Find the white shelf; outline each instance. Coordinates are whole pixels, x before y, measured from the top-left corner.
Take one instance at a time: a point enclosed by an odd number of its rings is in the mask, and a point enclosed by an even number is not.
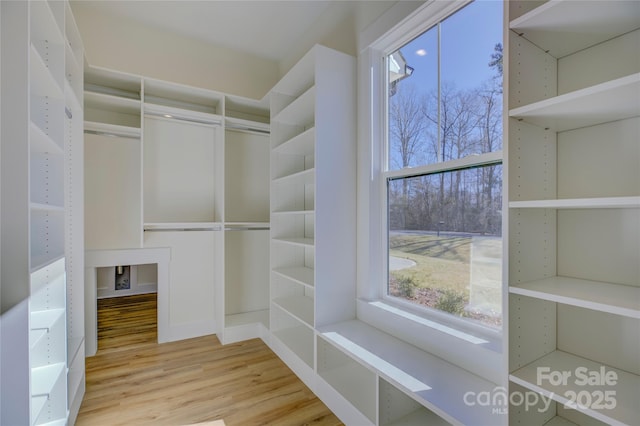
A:
[[[312,238],[273,238],[273,241],[275,241],[283,243],[297,246],[308,247],[314,247],[314,239]]]
[[[225,130],[239,130],[252,132],[269,135],[270,131],[270,127],[269,123],[260,122],[256,121],[243,119],[232,117],[227,116],[225,119]]]
[[[266,125],[268,130],[270,118],[269,99],[266,97],[259,101],[258,100],[226,94],[224,100],[224,112],[226,119],[238,120],[245,121],[262,125]]]
[[[58,379],[63,373],[66,374],[66,366],[64,362],[62,362],[41,367],[31,368],[31,379],[32,383],[31,388],[32,397],[39,397],[43,395],[49,395]]]
[[[558,416],[555,416],[550,420],[543,425],[544,426],[579,426],[575,423]]]
[[[261,323],[267,328],[269,324],[269,310],[262,310],[235,314],[225,315],[225,327],[230,328],[244,326],[250,324]]]
[[[315,100],[316,96],[315,87],[312,87],[295,99],[281,111],[272,119],[272,122],[276,122],[303,127],[310,127],[314,125]]]
[[[305,156],[314,154],[315,150],[315,127],[312,127],[284,142],[273,149],[273,152]]]
[[[270,226],[270,222],[266,221],[267,222],[224,222],[224,230],[226,231],[257,230],[268,230]]]
[[[289,296],[285,297],[274,298],[272,301],[283,310],[310,327],[314,327],[314,301],[312,298],[305,296]]]
[[[45,329],[33,330],[33,328],[30,332],[29,337],[29,346],[31,350],[36,347],[40,340],[46,336],[48,332],[49,331]]]
[[[144,105],[144,114],[154,116],[170,119],[182,120],[197,123],[211,125],[223,125],[223,120],[222,116],[205,112],[197,111],[169,106],[156,104],[145,102]]]
[[[556,0],[550,1],[511,21],[510,28],[523,35],[527,39],[555,57],[559,58],[613,38],[626,33],[637,28],[640,21],[640,3],[636,1],[589,1]]]
[[[271,213],[277,216],[292,215],[304,215],[315,214],[315,210],[282,210],[280,211],[274,211]]]
[[[139,100],[133,99],[102,93],[93,92],[85,90],[84,93],[84,97],[85,107],[107,110],[127,114],[140,115],[141,111],[141,101]]]
[[[180,110],[204,113],[208,115],[215,115],[222,119],[219,115],[222,111],[224,96],[223,94],[209,90],[181,84],[148,78],[144,78],[144,91],[145,105],[153,104],[160,107],[165,106],[170,107],[174,107]]]
[[[42,96],[62,97],[62,88],[49,69],[34,45],[31,45],[31,69],[30,82],[32,86],[32,93]]]
[[[62,45],[64,40],[62,29],[60,28],[49,3],[45,1],[41,2],[35,2],[29,6],[31,6],[31,22],[32,38],[38,40],[49,40],[50,42]]]
[[[304,267],[290,267],[288,268],[276,268],[272,271],[290,280],[310,288],[314,287],[315,276],[315,272],[312,268]]]
[[[57,320],[58,321],[65,313],[65,309],[59,308],[61,309],[52,309],[44,311],[37,311],[31,313],[31,319],[30,328],[32,331],[47,330],[51,329]]]
[[[590,309],[640,319],[640,287],[592,281],[567,277],[552,277],[545,279],[511,286],[509,290],[512,293]]]
[[[144,231],[222,231],[224,228],[222,223],[218,222],[167,222],[165,223],[144,223]]]
[[[37,153],[55,153],[62,154],[63,150],[62,146],[55,141],[45,133],[34,122],[30,122],[30,151]]]
[[[316,169],[312,168],[276,178],[271,181],[274,183],[294,183],[309,184],[314,182],[315,174],[315,170]]]
[[[279,340],[309,366],[313,367],[314,352],[313,331],[305,326],[301,325],[301,326],[282,329],[273,332],[273,335]]]
[[[40,415],[50,399],[51,399],[58,381],[64,375],[66,375],[66,364],[63,362],[31,369],[31,418],[34,422]],[[62,419],[63,425],[67,419]],[[66,393],[66,389],[63,391]]]
[[[509,116],[545,128],[559,132],[619,120],[640,115],[640,73],[638,73],[617,79],[517,108],[510,110]]]
[[[352,320],[319,328],[322,337],[347,354],[375,371],[388,382],[404,392],[414,395],[414,399],[448,422],[456,424],[495,424],[496,420],[489,407],[474,407],[464,404],[464,393],[469,392],[490,392],[497,386],[495,384],[378,330],[358,320]]]
[[[386,423],[382,426],[414,426],[418,425],[441,426],[447,426],[451,424],[445,421],[445,420],[426,409],[422,408],[414,411],[390,423]]]
[[[64,206],[52,205],[43,203],[31,202],[30,205],[31,210],[45,211],[60,212],[64,212]]]
[[[537,208],[560,209],[587,209],[604,208],[608,209],[621,208],[640,208],[640,196],[631,196],[629,197],[615,197],[593,198],[569,199],[536,200],[518,201],[513,201],[509,202],[509,208]]]
[[[37,271],[58,261],[65,258],[63,250],[57,253],[37,255],[31,258],[31,268],[30,272],[32,273]]]
[[[44,396],[31,397],[31,418],[36,420],[44,408],[48,400],[48,398],[46,395]]]
[[[569,402],[569,392],[576,392],[587,391],[591,394],[595,391],[615,391],[615,406],[604,409],[593,409],[589,407],[574,407],[580,412],[612,425],[635,425],[640,417],[640,406],[637,401],[640,393],[640,376],[621,370],[606,366],[596,362],[561,351],[554,351],[544,356],[522,368],[517,370],[510,375],[510,380],[526,388],[551,398],[555,401],[564,404]],[[606,372],[611,371],[617,373],[617,382],[615,386],[597,385],[584,386],[576,384],[577,378],[574,371],[579,367],[586,368],[588,372],[600,372],[603,367]],[[547,379],[538,384],[538,368],[549,368],[551,372],[561,372],[568,371],[571,375],[565,382],[557,386],[552,386]]]
[[[141,129],[138,127],[132,127],[113,124],[88,121],[84,121],[84,131],[92,132],[100,135],[113,136],[126,137],[135,139],[139,139],[141,136]]]
[[[109,69],[93,66],[89,66],[84,71],[85,92],[100,92],[119,96],[140,101],[142,78],[139,76]]]

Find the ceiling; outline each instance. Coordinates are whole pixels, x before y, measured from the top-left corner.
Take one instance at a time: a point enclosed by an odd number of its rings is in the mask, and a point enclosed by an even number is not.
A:
[[[87,8],[99,15],[105,14],[128,18],[149,26],[194,38],[275,61],[285,58],[290,48],[335,1],[297,0],[280,1],[272,0],[76,0],[71,3]]]

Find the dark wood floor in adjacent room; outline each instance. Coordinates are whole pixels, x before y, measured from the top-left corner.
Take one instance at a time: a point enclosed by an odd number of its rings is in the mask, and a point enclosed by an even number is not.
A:
[[[98,351],[96,356],[87,358],[86,373],[87,390],[75,425],[105,426],[126,425],[187,425],[222,420],[226,426],[246,425],[338,425],[342,424],[260,339],[222,346],[215,335],[162,344],[156,344],[156,298],[153,294],[100,300],[98,304]]]

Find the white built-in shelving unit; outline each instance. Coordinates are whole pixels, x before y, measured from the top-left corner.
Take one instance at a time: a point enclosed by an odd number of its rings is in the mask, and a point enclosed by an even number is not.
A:
[[[85,96],[86,118],[85,126],[87,199],[86,204],[87,249],[101,251],[171,247],[171,263],[168,289],[158,288],[158,321],[168,321],[168,333],[158,338],[172,340],[216,332],[223,343],[257,337],[268,328],[269,318],[268,254],[269,234],[269,106],[267,100],[258,101],[185,85],[90,66],[86,72]],[[111,281],[97,277],[100,294],[112,296]],[[143,269],[154,265],[136,265],[138,280]],[[156,290],[145,284],[146,292]]]
[[[635,424],[640,415],[636,398],[640,388],[640,237],[640,58],[640,3],[620,1],[599,2],[563,1],[509,3],[508,83],[509,235],[510,254],[509,299],[509,369],[512,391],[536,392],[554,401],[546,411],[514,406],[510,407],[510,424]],[[592,372],[610,371],[617,376],[617,385],[585,385],[577,381],[576,368]],[[566,382],[556,386],[538,376],[539,367],[572,374]],[[598,402],[597,394],[614,393],[613,401]],[[579,406],[568,409],[567,404],[577,393]]]
[[[318,331],[318,374],[350,402],[374,424],[408,424],[401,421],[422,419],[429,424],[474,424],[488,425],[497,424],[501,418],[488,407],[464,403],[466,393],[478,394],[494,392],[496,385],[449,362],[415,347],[358,320],[352,320],[321,327]],[[380,384],[376,400],[376,383]]]
[[[68,425],[75,422],[85,391],[85,335],[84,320],[85,316],[84,303],[84,156],[83,129],[84,105],[83,89],[84,81],[84,50],[81,38],[69,3],[65,2],[65,115],[65,165],[64,176],[65,198],[65,246],[67,287],[66,285],[67,391]]]
[[[225,99],[224,138],[224,261],[221,265],[218,301],[219,338],[224,344],[262,336],[269,326],[269,239],[270,231],[269,202],[270,198],[269,183],[270,171],[269,156],[270,148],[269,141],[270,127],[269,106],[267,100],[258,101],[227,95]]]
[[[301,59],[271,91],[271,321],[270,325],[274,344],[296,372],[303,376],[311,376],[315,370],[315,330],[317,326],[355,318],[355,170],[355,114],[354,103],[355,71],[354,58],[321,46],[316,46]]]
[[[355,273],[355,127],[355,67],[354,58],[319,45],[310,50],[271,91],[271,306],[270,333],[265,340],[278,355],[345,424],[361,425],[466,424],[498,424],[504,421],[504,415],[495,415],[489,408],[464,404],[464,392],[489,393],[495,389],[495,384],[375,328],[356,316]]]
[[[2,142],[2,231],[3,235],[2,280],[2,388],[12,390],[3,393],[0,424],[61,425],[74,422],[84,391],[84,338],[82,221],[78,230],[74,218],[82,208],[82,108],[83,46],[68,3],[61,1],[2,2],[2,6]]]

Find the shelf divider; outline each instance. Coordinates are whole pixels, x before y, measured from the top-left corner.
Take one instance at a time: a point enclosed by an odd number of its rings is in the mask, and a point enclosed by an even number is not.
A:
[[[640,287],[601,282],[559,276],[510,286],[510,293],[532,297],[609,313],[640,319]]]
[[[510,110],[509,116],[545,128],[559,132],[634,117],[640,115],[640,72],[631,75],[602,83],[597,85],[544,100]]]
[[[285,297],[279,297],[271,300],[283,310],[300,321],[306,324],[310,327],[314,327],[314,302],[312,298],[305,296],[289,296]]]
[[[601,403],[608,408],[594,409],[590,407],[572,406],[578,411],[611,425],[629,425],[636,424],[640,414],[640,406],[637,400],[640,389],[640,376],[617,369],[574,355],[561,351],[556,350],[517,370],[510,375],[511,381],[550,398],[559,403],[564,404],[570,403],[572,398],[572,392],[577,394],[583,391],[589,392],[590,397],[594,391],[615,391],[614,403],[612,407],[605,400]],[[577,382],[576,371],[579,367],[584,368],[586,372],[595,372],[608,374],[613,371],[617,377],[615,385],[581,385]],[[549,380],[538,380],[539,369],[552,372],[568,372],[572,374],[565,380],[559,380],[559,385],[555,386],[551,384]]]
[[[640,196],[631,196],[629,197],[613,197],[591,198],[569,199],[532,200],[522,201],[509,201],[509,208],[538,208],[561,209],[587,209],[604,208],[608,209],[621,208],[640,208]]]
[[[594,1],[578,2],[571,0],[550,1],[515,19],[510,22],[510,28],[518,33],[556,58],[562,57],[626,33],[637,28],[640,17],[640,4],[635,1],[625,1],[613,0],[605,2]],[[585,28],[589,29],[588,33]]]
[[[303,285],[307,287],[313,288],[315,279],[314,278],[314,271],[312,268],[304,267],[289,267],[287,268],[276,268],[272,271],[288,279]]]

